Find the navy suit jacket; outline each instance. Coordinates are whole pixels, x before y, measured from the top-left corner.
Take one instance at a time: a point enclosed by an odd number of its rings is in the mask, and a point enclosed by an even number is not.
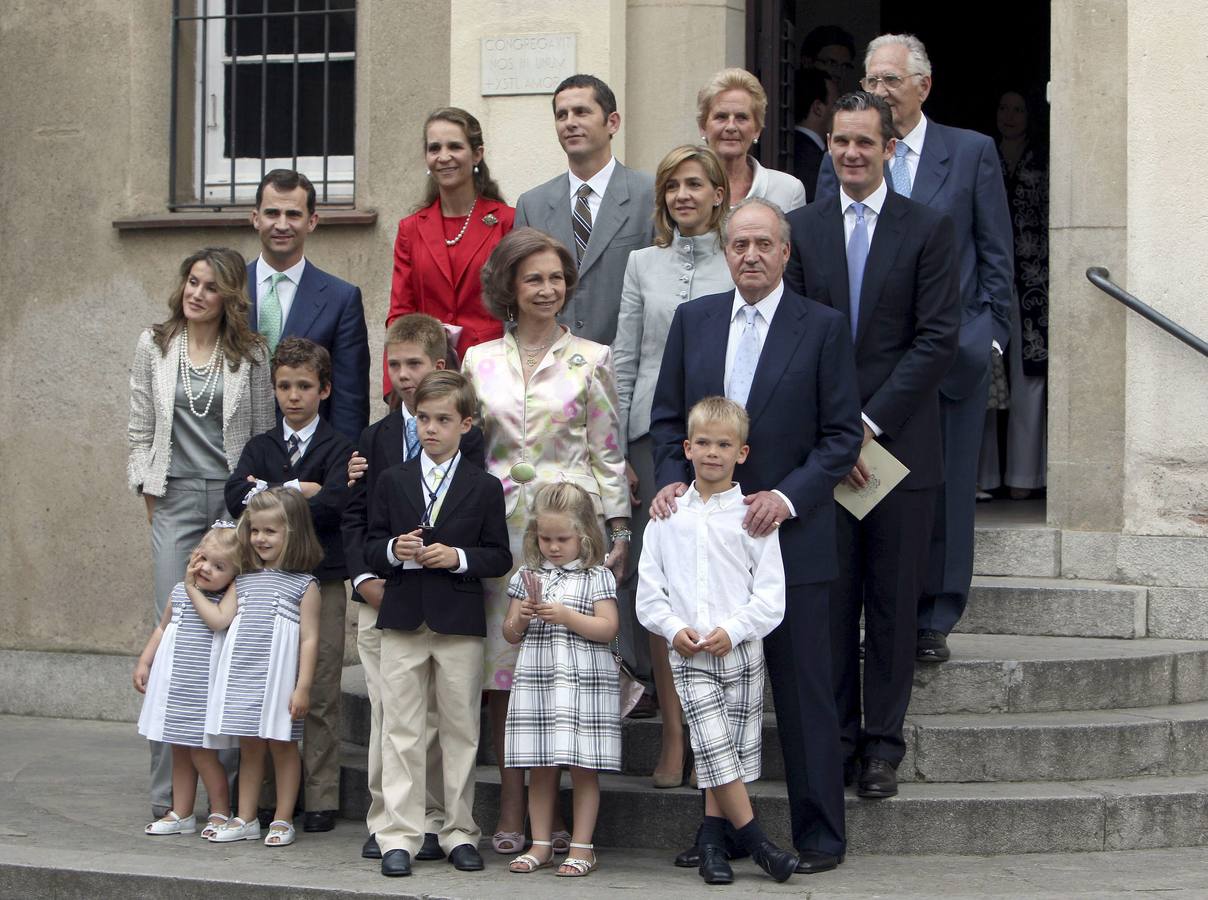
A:
[[[944,479],[938,388],[956,353],[960,320],[959,292],[955,266],[953,226],[948,216],[894,193],[888,193],[878,217],[864,270],[854,345],[861,403],[865,414],[884,432],[877,440],[911,471],[901,485],[905,490],[937,487]],[[850,299],[843,215],[838,198],[830,198],[789,213],[792,253],[784,278],[793,289],[836,309],[851,323]]]
[[[287,318],[283,325],[281,337],[304,337],[326,348],[331,355],[333,370],[331,396],[321,404],[320,415],[349,440],[354,442],[368,423],[369,401],[369,348],[361,292],[359,288],[320,269],[308,259]],[[258,323],[257,310],[256,260],[252,260],[248,268],[251,307],[250,320],[255,329]]]
[[[966,398],[986,376],[992,341],[997,340],[1005,353],[1010,333],[1010,309],[1013,293],[1013,229],[996,146],[989,137],[973,131],[946,126],[929,119],[910,198],[948,215],[954,224],[961,300],[961,326],[958,353],[940,389],[950,399]],[[821,163],[817,188],[817,200],[837,197],[838,182],[829,153]],[[886,179],[892,192],[892,178],[886,165]]]
[[[797,515],[779,528],[787,586],[830,581],[837,574],[833,488],[851,469],[859,455],[863,433],[854,361],[848,324],[839,312],[797,295],[787,286],[768,330],[748,398],[750,454],[734,475],[746,494],[777,489],[791,500]],[[671,324],[653,400],[650,433],[654,443],[656,480],[659,487],[678,481],[690,482],[694,474],[683,453],[688,411],[703,397],[724,395],[724,365],[735,291],[693,299],[677,308]]]

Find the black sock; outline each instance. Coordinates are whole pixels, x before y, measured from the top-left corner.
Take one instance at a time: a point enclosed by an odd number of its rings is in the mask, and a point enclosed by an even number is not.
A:
[[[722,847],[724,843],[724,833],[726,822],[724,818],[705,815],[699,833],[699,846],[709,846]]]
[[[752,818],[745,826],[736,830],[736,839],[740,846],[749,853],[753,853],[755,849],[767,841],[767,837],[756,818]]]

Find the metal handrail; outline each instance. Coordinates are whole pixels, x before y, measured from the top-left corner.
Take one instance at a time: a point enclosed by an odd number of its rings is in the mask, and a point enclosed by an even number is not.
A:
[[[1086,270],[1086,276],[1091,283],[1107,294],[1179,340],[1196,350],[1202,355],[1208,357],[1208,343],[1151,307],[1110,280],[1110,272],[1104,267],[1091,267]]]

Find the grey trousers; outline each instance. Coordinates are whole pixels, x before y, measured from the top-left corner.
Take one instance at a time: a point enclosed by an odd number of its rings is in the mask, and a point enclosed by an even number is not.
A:
[[[635,602],[638,582],[638,565],[642,547],[644,529],[647,523],[649,507],[656,492],[653,457],[653,442],[647,435],[630,442],[628,450],[629,461],[638,476],[641,504],[632,508],[630,522],[632,537],[625,574],[618,587],[618,602],[620,618],[619,645],[621,655],[637,677],[649,688],[653,686],[652,669],[648,633],[637,619]]]
[[[224,480],[192,478],[168,478],[165,496],[156,499],[151,526],[151,544],[153,565],[155,624],[160,620],[174,586],[183,579],[190,554],[217,518],[228,518],[224,497]],[[153,807],[172,808],[172,763],[170,746],[150,740],[151,803]],[[218,755],[232,779],[237,767],[238,754],[236,750],[225,750]]]

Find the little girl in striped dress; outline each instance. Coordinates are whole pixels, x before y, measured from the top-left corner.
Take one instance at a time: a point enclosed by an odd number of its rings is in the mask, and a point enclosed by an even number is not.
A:
[[[572,849],[555,874],[566,877],[588,876],[597,866],[592,839],[599,806],[598,770],[620,770],[621,758],[619,668],[609,646],[619,627],[615,578],[602,564],[606,548],[599,518],[589,494],[572,482],[546,484],[537,492],[523,541],[524,565],[509,582],[510,609],[503,625],[504,638],[513,643],[522,642],[512,686],[505,731],[505,767],[530,768],[529,809],[533,845],[509,864],[511,873],[529,873],[554,864],[551,832],[561,766],[569,767],[574,791]]]
[[[217,609],[224,591],[234,596],[233,583],[241,568],[241,551],[234,523],[218,521],[204,537],[190,557],[185,580],[174,587],[162,617],[137,662],[133,677],[134,688],[146,696],[138,722],[138,732],[149,739],[170,744],[172,755],[172,809],[162,818],[145,826],[146,835],[194,834],[196,830],[194,807],[199,774],[206,789],[212,811],[201,836],[208,837],[230,817],[230,798],[226,774],[218,758],[217,750],[234,746],[234,740],[205,734],[207,701],[223,635],[212,632],[195,609],[194,603]]]
[[[271,753],[276,777],[276,815],[263,842],[268,846],[285,846],[296,840],[292,821],[300,778],[301,763],[297,743],[301,738],[317,656],[320,595],[316,581],[309,573],[323,558],[304,495],[288,488],[272,488],[251,497],[237,527],[247,572],[236,579],[234,594],[229,593],[216,608],[194,604],[211,629],[230,628],[223,645],[207,710],[206,731],[211,734],[238,738],[240,750],[238,813],[209,839],[218,842],[260,839],[257,803],[264,776],[266,752]]]

